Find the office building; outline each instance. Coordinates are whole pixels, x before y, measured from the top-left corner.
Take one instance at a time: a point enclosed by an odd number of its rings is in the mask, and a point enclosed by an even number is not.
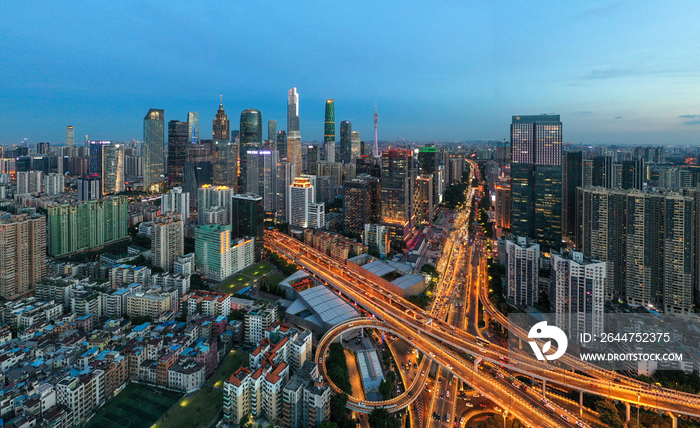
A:
[[[78,201],[82,201],[95,200],[100,199],[101,195],[101,181],[99,177],[92,177],[82,177],[77,180],[78,194]]]
[[[213,129],[212,140],[220,140],[229,141],[230,130],[230,126],[229,121],[225,112],[223,106],[222,96],[220,96],[220,105],[218,110],[213,121]]]
[[[263,202],[263,208],[265,212],[273,212],[276,210],[277,190],[277,174],[278,154],[276,150],[262,149],[249,149],[246,154],[247,162],[247,186],[248,192],[262,196]]]
[[[510,229],[511,225],[511,213],[510,209],[511,203],[511,189],[509,179],[498,181],[495,187],[495,195],[496,199],[495,204],[495,213],[496,227],[503,229]]]
[[[232,196],[231,203],[231,221],[232,229],[231,233],[233,239],[247,237],[251,237],[255,238],[255,262],[262,259],[264,239],[264,215],[263,198],[256,194],[249,193],[247,194],[236,194]]]
[[[171,184],[182,185],[184,178],[184,164],[187,159],[187,147],[191,144],[190,128],[190,123],[173,120],[168,123],[168,138],[167,175]]]
[[[300,129],[299,110],[299,96],[295,87],[288,91],[287,118],[287,145],[286,149],[287,161],[293,165],[293,177],[298,177],[302,172],[302,164],[301,141]]]
[[[563,175],[562,204],[562,232],[564,236],[569,236],[575,234],[576,216],[576,188],[583,185],[583,153],[580,151],[567,151],[563,153],[563,163],[562,161]]]
[[[293,182],[292,171],[292,164],[287,162],[279,162],[277,166],[277,197],[276,202],[277,206],[276,211],[276,218],[278,222],[283,222],[288,221],[287,215],[289,196],[289,188]]]
[[[378,224],[381,220],[381,196],[379,179],[365,174],[361,174],[356,178],[352,180],[345,180],[344,185],[343,212],[343,229],[346,231],[362,234],[365,229],[367,223]]]
[[[199,121],[197,112],[188,112],[188,118],[187,122],[188,130],[188,142],[191,144],[199,144]]]
[[[59,257],[81,251],[95,249],[120,240],[128,238],[128,215],[127,210],[128,198],[124,196],[114,196],[96,200],[81,201],[76,203],[51,205],[47,208],[48,238],[48,254],[54,257]]]
[[[335,126],[334,103],[333,99],[326,100],[325,115],[324,138],[324,143],[323,147],[324,151],[323,160],[330,162],[335,162]],[[312,174],[316,174],[315,172],[311,172]]]
[[[310,145],[307,149],[307,154],[308,166],[307,170],[308,174],[317,175],[318,172],[317,167],[318,163],[322,161],[322,147],[318,145]]]
[[[319,203],[323,202],[324,204],[329,205],[334,202],[335,198],[336,184],[335,177],[331,176],[316,176],[315,184],[316,194],[316,202]]]
[[[61,174],[55,173],[50,173],[45,176],[44,181],[44,194],[48,196],[56,195],[64,192],[65,184],[65,176]]]
[[[282,130],[277,132],[277,140],[276,145],[279,155],[280,159],[287,159],[287,142],[286,131]]]
[[[510,167],[511,161],[511,146],[509,142],[498,142],[496,146],[496,153],[495,160],[498,167],[502,168],[506,167]]]
[[[351,131],[351,163],[354,164],[357,159],[361,158],[361,148],[360,131]]]
[[[432,222],[434,213],[433,206],[433,175],[429,174],[421,174],[415,178],[414,195],[414,202],[415,222],[424,224]]]
[[[588,333],[598,338],[604,331],[604,313],[606,264],[602,262],[586,260],[581,252],[575,252],[560,254],[552,253],[550,263],[551,280],[550,299],[553,303],[556,315],[556,326],[560,328],[570,337],[577,337],[581,333]]]
[[[525,237],[516,237],[512,239],[505,240],[506,259],[506,282],[507,298],[512,301],[517,305],[530,307],[539,301],[539,280],[540,258],[540,248],[538,244]]]
[[[206,224],[195,227],[195,265],[198,273],[208,279],[215,281],[222,281],[233,273],[232,269],[231,248],[231,226],[218,224]]]
[[[165,178],[165,163],[164,110],[160,109],[150,109],[144,119],[144,136],[143,140],[144,148],[144,164],[143,185],[144,191],[151,193],[158,193],[162,191]]]
[[[512,149],[511,168],[511,230],[515,235],[535,238],[546,253],[551,249],[559,250],[561,243],[561,233],[562,173],[561,156],[562,126],[559,115],[536,115],[534,116],[513,116],[511,127],[511,145]]]
[[[212,140],[212,156],[213,160],[212,171],[212,184],[215,186],[225,186],[235,190],[238,188],[238,174],[237,159],[239,155],[237,149],[239,147],[227,140]]]
[[[418,152],[417,159],[418,175],[433,175],[433,206],[439,205],[442,192],[442,188],[439,177],[441,153],[435,146],[430,145],[428,146],[420,147]]]
[[[0,266],[0,295],[7,300],[12,300],[33,295],[36,283],[44,279],[46,272],[46,220],[43,215],[33,216],[24,214],[15,216],[11,216],[0,219]]]
[[[156,217],[153,223],[152,233],[151,231],[153,266],[163,269],[166,272],[172,272],[174,263],[176,259],[184,254],[184,222],[182,214],[176,213],[170,213]]]
[[[75,143],[74,132],[74,127],[69,125],[66,129],[66,146],[73,147],[74,147]]]
[[[190,217],[190,197],[189,193],[183,193],[183,189],[180,187],[173,187],[168,194],[167,192],[161,196],[161,214],[172,213],[179,213],[185,221]]]
[[[101,175],[102,181],[102,195],[115,194],[122,192],[125,188],[124,144],[114,143],[102,146],[102,171]]]
[[[256,152],[262,148],[262,120],[260,111],[252,109],[246,109],[241,113],[240,122],[240,176],[239,181],[240,187],[239,191],[243,193],[248,192],[256,192],[254,188],[248,189],[248,158],[246,154],[250,150]]]
[[[340,127],[340,154],[338,160],[342,163],[350,163],[352,159],[351,158],[351,139],[352,127],[351,122],[346,120],[341,122]],[[329,160],[332,162],[334,160]]]
[[[315,199],[315,189],[309,177],[296,177],[289,189],[288,221],[290,225],[306,228],[313,227],[318,228],[325,226],[325,218],[323,217],[324,209],[324,203],[316,204]]]
[[[38,154],[45,155],[49,155],[50,153],[50,143],[46,142],[38,142],[36,146],[36,150]]]
[[[89,141],[89,159],[88,174],[102,177],[103,169],[103,147],[113,144],[111,141]]]
[[[383,259],[390,251],[390,238],[388,228],[385,226],[377,224],[368,224],[370,223],[364,225],[364,244],[369,247],[370,252],[376,251]]]
[[[276,120],[269,120],[268,123],[268,136],[267,140],[270,144],[274,146],[275,141],[276,143],[277,133],[277,124]]]
[[[381,164],[381,178],[380,182],[382,199],[382,223],[389,228],[392,240],[396,242],[404,239],[412,227],[412,189],[413,185],[411,175],[412,152],[408,150],[397,149],[382,151]]]

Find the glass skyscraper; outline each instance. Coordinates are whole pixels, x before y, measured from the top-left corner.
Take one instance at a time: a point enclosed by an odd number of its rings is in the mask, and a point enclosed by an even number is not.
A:
[[[239,182],[240,192],[248,192],[247,185],[248,180],[247,165],[248,159],[246,155],[248,150],[256,150],[262,147],[262,119],[261,114],[258,110],[252,109],[246,109],[241,113],[240,120],[240,175]]]
[[[340,162],[345,163],[351,163],[351,139],[352,127],[351,122],[346,120],[341,122],[340,129],[340,154],[339,158]]]
[[[286,131],[282,130],[281,130],[277,132],[277,149],[279,154],[279,158],[282,159],[286,159],[287,157],[287,144]]]
[[[335,162],[335,126],[334,103],[333,99],[326,100],[324,135],[324,148],[325,152],[323,160],[330,162]]]
[[[381,158],[381,184],[382,223],[388,227],[393,241],[397,242],[404,239],[412,225],[412,184],[411,175],[412,151],[399,149],[383,150]]]
[[[276,138],[277,134],[277,125],[276,120],[269,120],[268,123],[268,136],[267,140],[271,142],[274,142]]]
[[[165,179],[165,162],[164,109],[150,109],[144,119],[144,168],[143,187],[144,191],[151,193],[160,192],[163,187],[163,183]]]
[[[533,115],[531,116],[513,116],[511,127],[511,145],[512,149],[511,168],[511,232],[517,236],[525,236],[535,238],[545,252],[560,249],[562,234],[561,218],[562,210],[562,126],[559,115]]]
[[[168,163],[168,178],[171,184],[181,185],[183,181],[184,171],[184,163],[187,158],[187,149],[189,141],[189,123],[173,120],[168,123],[168,155],[167,159]]]
[[[189,143],[193,144],[197,144],[199,141],[199,127],[198,112],[188,112],[188,118],[187,122],[188,126],[188,137]]]
[[[232,222],[232,238],[255,237],[255,258],[258,262],[262,257],[264,241],[263,240],[264,229],[263,225],[264,221],[263,197],[256,194],[249,193],[247,194],[239,194],[233,195],[231,208]]]

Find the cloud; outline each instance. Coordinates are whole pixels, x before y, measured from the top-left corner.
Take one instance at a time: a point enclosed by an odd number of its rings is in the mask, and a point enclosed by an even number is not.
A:
[[[687,121],[683,123],[686,125],[700,125],[700,120],[690,120],[692,121]]]
[[[616,116],[618,117],[615,117],[615,119],[621,119],[624,117],[620,116]]]
[[[700,115],[680,115],[679,118],[690,119],[700,119]]]

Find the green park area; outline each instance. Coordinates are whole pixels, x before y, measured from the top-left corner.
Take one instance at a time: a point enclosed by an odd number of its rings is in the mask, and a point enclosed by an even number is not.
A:
[[[96,416],[92,418],[86,428],[126,428],[149,427],[161,417],[183,394],[138,384],[131,383],[122,391],[102,408]]]
[[[217,290],[224,293],[235,294],[239,292],[245,288],[251,286],[255,281],[255,279],[241,274],[237,274],[226,279],[216,286]]]
[[[223,405],[223,384],[240,366],[248,366],[248,354],[244,352],[233,350],[226,357],[223,363],[201,389],[190,395],[183,397],[169,410],[163,416],[152,428],[188,428],[206,426],[217,416]],[[151,425],[137,425],[146,427]]]
[[[244,275],[249,276],[255,278],[259,278],[265,275],[273,270],[274,268],[272,264],[265,260],[257,263],[249,267],[240,273]]]

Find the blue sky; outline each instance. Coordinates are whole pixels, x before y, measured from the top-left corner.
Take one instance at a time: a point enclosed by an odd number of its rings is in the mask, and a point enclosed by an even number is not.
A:
[[[559,113],[562,117],[564,141],[591,144],[698,144],[700,127],[700,26],[700,3],[695,1],[565,2],[556,1],[310,2],[232,1],[217,2],[139,1],[99,2],[78,1],[4,2],[0,24],[0,144],[15,143],[26,137],[32,141],[64,142],[66,124],[75,125],[77,142],[89,134],[91,139],[125,140],[142,138],[142,120],[149,108],[165,108],[166,120],[186,120],[187,111],[199,111],[201,135],[208,137],[220,94],[233,128],[237,130],[241,111],[249,107],[262,111],[263,120],[276,119],[280,130],[286,127],[286,91],[295,85],[300,95],[301,134],[304,140],[323,139],[324,99],[335,98],[336,120],[350,120],[363,139],[372,139],[374,102],[379,104],[379,139],[405,138],[414,141],[499,139],[508,138],[511,114]]]

